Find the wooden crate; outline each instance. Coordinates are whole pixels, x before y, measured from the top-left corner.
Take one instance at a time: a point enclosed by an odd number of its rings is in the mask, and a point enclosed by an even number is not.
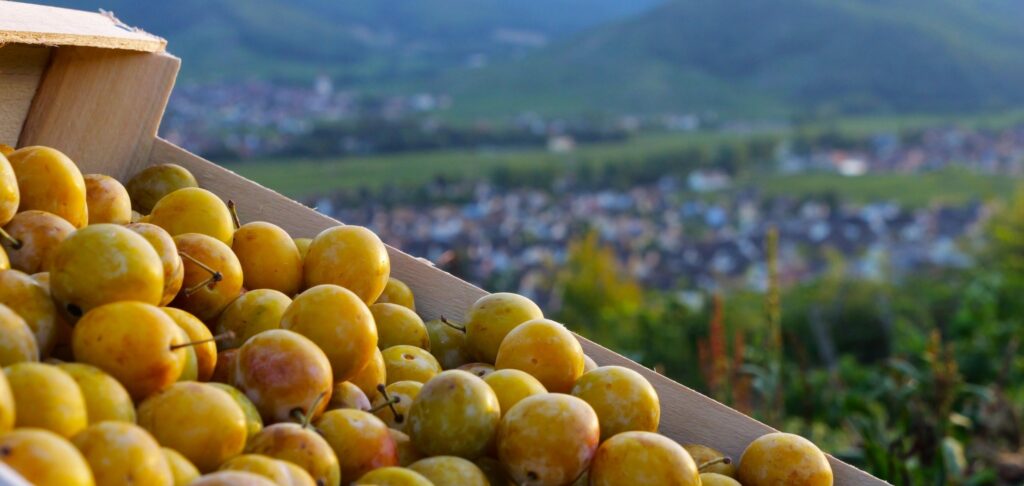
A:
[[[112,16],[0,0],[0,142],[15,146],[48,145],[63,151],[87,173],[106,173],[123,181],[146,166],[161,163],[177,163],[193,172],[201,186],[238,203],[243,220],[264,220],[275,223],[295,237],[310,237],[339,222],[159,138],[156,133],[182,61],[165,51],[166,41],[116,22]],[[680,442],[708,444],[738,458],[749,442],[773,429],[753,419],[580,336],[584,351],[600,365],[621,365],[638,371],[652,383],[660,396],[662,411],[660,432]],[[486,292],[399,250],[389,247],[393,275],[410,285],[415,294],[418,312],[427,320],[442,315],[459,316]],[[880,485],[886,483],[830,456],[836,485]]]

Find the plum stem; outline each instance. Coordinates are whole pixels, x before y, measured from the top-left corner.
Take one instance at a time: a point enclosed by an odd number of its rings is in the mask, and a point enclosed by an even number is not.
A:
[[[0,238],[1,238],[9,243],[12,249],[17,250],[21,249],[23,246],[23,242],[16,238],[12,236],[0,227]]]
[[[377,387],[378,392],[385,398],[385,402],[371,409],[370,414],[385,407],[391,408],[390,409],[394,417],[395,422],[402,423],[404,419],[404,416],[398,412],[394,405],[400,402],[400,397],[390,397],[384,384],[378,384]]]
[[[450,327],[463,333],[467,332],[464,326],[460,326],[450,322],[443,315],[441,316],[440,317],[440,321],[446,325]]]
[[[227,339],[231,339],[235,337],[235,333],[232,331],[227,331],[217,335],[210,338],[178,344],[169,346],[171,350],[174,350],[185,347],[198,345],[207,343],[211,342],[215,342]]]
[[[223,279],[223,275],[218,271],[185,252],[179,252],[179,255],[183,258],[188,260],[202,269],[210,273],[210,277],[199,283],[191,287],[185,289],[185,295],[190,296],[204,287],[209,286],[212,288],[215,284]]]
[[[299,421],[302,428],[304,429],[309,427],[309,424],[315,411],[321,402],[326,397],[326,392],[321,392],[313,401],[308,409],[304,411],[300,408],[295,408],[292,412],[293,417]]]
[[[730,457],[724,456],[722,457],[715,458],[702,463],[698,467],[698,471],[703,471],[707,468],[719,464],[731,464],[732,461]]]
[[[227,202],[227,206],[231,215],[232,220],[235,230],[239,229],[241,226],[240,219],[237,212],[237,207],[234,201],[229,199]]]

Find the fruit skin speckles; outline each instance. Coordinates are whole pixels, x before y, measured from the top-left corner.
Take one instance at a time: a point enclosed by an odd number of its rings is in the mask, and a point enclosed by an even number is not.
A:
[[[499,348],[506,335],[520,324],[531,320],[543,318],[543,314],[540,308],[528,298],[513,293],[495,293],[479,298],[468,311],[466,317],[466,334],[467,344],[474,357],[479,361],[487,363],[495,363]]]
[[[595,486],[609,486],[627,484],[701,486],[697,465],[683,447],[670,439],[655,433],[642,431],[619,433],[601,444],[594,457],[590,472],[590,485]]]
[[[508,410],[501,420],[498,432],[497,445],[498,458],[514,481],[518,484],[539,485],[558,485],[571,483],[588,468],[597,449],[600,434],[597,415],[587,403],[573,396],[554,393],[547,393],[527,397]]]
[[[576,382],[570,393],[584,400],[593,407],[599,418],[602,441],[622,432],[637,430],[642,431],[656,432],[660,421],[660,407],[659,398],[653,386],[640,374],[630,369],[618,366],[605,366],[583,374]]]
[[[833,482],[833,474],[827,458],[811,441],[797,435],[778,432],[767,434],[753,441],[742,454],[737,471],[737,478],[743,485],[762,486],[781,484],[800,486],[831,486]]]
[[[409,422],[407,431],[417,449],[430,456],[450,455],[474,460],[484,454],[495,436],[500,418],[500,406],[494,392],[482,379],[461,370],[447,370],[426,382],[415,399],[409,412]]]
[[[367,305],[374,303],[382,293],[387,284],[390,273],[390,260],[385,246],[376,234],[366,228],[357,226],[336,226],[323,231],[314,238],[304,259],[304,284],[308,288],[323,284],[334,284],[353,291]]]

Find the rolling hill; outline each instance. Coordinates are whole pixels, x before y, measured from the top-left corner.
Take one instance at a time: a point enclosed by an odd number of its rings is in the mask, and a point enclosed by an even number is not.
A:
[[[778,114],[813,111],[856,113],[983,110],[1022,105],[1024,97],[1024,5],[1011,0],[674,0],[640,16],[592,29],[523,58],[483,69],[453,71],[441,82],[455,93],[459,112],[476,115],[532,110],[542,112],[651,112],[711,110],[747,114]]]

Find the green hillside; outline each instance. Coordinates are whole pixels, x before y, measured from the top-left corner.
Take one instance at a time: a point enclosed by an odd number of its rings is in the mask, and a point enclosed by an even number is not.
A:
[[[308,79],[318,73],[330,73],[341,83],[406,83],[466,63],[470,56],[483,55],[490,59],[515,56],[593,26],[640,13],[663,0],[483,0],[188,0],[148,1],[126,0],[38,0],[45,3],[86,10],[109,9],[127,23],[168,38],[171,50],[184,59],[182,77],[194,79],[233,78],[252,76],[291,79]]]
[[[952,0],[675,0],[636,18],[596,28],[523,59],[484,69],[453,72],[442,83],[455,91],[459,111],[471,115],[530,110],[545,112],[709,110],[742,113],[784,113],[791,110],[844,112],[947,111],[1001,108],[1024,103],[1024,7],[1010,0],[956,1]]]

